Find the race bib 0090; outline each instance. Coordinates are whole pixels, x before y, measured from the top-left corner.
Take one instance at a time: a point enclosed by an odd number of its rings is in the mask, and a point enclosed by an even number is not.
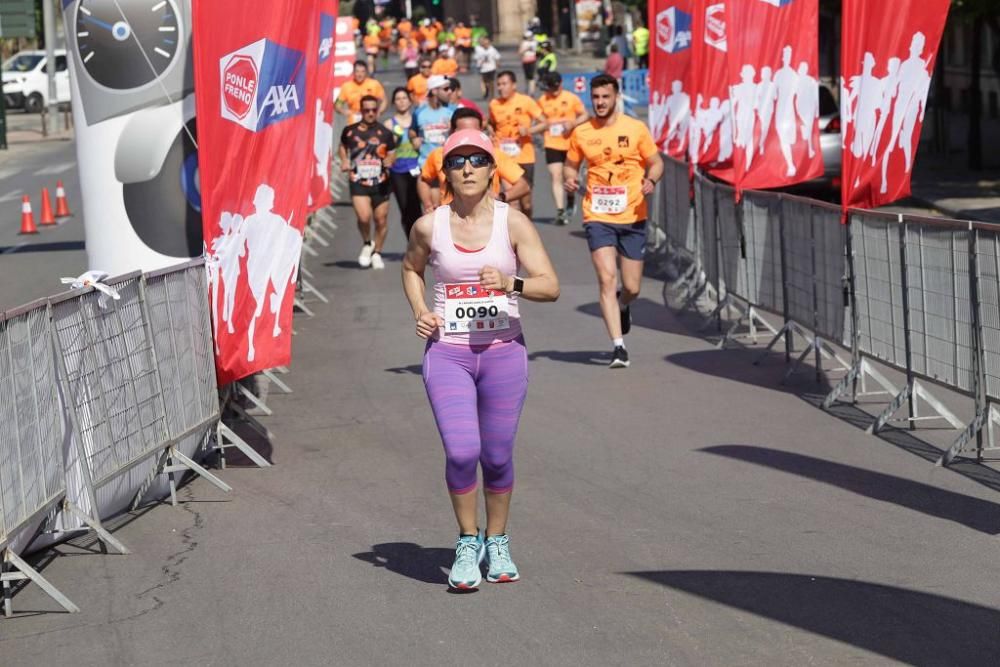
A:
[[[516,157],[520,155],[521,151],[519,140],[513,139],[500,139],[500,148],[502,152],[511,157]]]
[[[445,284],[445,293],[444,334],[472,333],[477,331],[484,332],[509,329],[509,299],[504,292],[497,290],[487,290],[477,283]]]

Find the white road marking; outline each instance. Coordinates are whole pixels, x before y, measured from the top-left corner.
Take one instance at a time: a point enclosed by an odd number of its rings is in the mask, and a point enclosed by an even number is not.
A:
[[[20,199],[22,197],[23,191],[19,189],[7,193],[0,197],[0,202],[12,201]]]
[[[28,242],[21,242],[14,246],[9,247],[2,250],[0,254],[11,254],[28,245]]]
[[[52,175],[64,172],[74,168],[75,163],[67,162],[41,168],[33,173],[36,175]]]
[[[166,0],[165,0],[161,2],[160,2],[152,7],[151,11],[155,13],[156,12],[163,8],[166,4]]]

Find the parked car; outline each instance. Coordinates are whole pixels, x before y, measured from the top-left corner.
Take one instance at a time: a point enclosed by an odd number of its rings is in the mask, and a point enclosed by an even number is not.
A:
[[[7,108],[21,108],[30,113],[39,113],[49,103],[46,54],[43,50],[20,51],[2,64],[3,92]],[[70,102],[70,84],[66,52],[60,49],[55,51],[56,68],[55,72],[56,94],[56,102],[61,104]]]
[[[839,107],[830,89],[820,84],[820,117],[819,121],[820,135],[820,145],[823,158],[824,174],[820,180],[825,184],[834,189],[839,190],[841,177],[842,151],[841,121]]]

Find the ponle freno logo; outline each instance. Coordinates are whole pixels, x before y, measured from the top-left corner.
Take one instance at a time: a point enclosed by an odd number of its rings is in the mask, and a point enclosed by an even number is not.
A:
[[[304,112],[305,90],[305,56],[302,52],[287,48],[266,39],[262,39],[220,58],[221,116],[256,133],[270,125],[299,115]]]
[[[688,49],[691,45],[692,37],[692,16],[676,7],[671,7],[658,13],[656,17],[656,44],[659,49],[671,54]]]
[[[719,3],[710,5],[706,8],[705,23],[705,43],[721,51],[727,51],[726,18],[725,3]]]

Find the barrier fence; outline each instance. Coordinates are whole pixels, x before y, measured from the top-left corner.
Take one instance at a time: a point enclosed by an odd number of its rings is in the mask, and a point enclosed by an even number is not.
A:
[[[743,322],[754,337],[758,325],[771,328],[759,312],[770,313],[783,321],[756,364],[783,340],[789,377],[812,355],[818,381],[824,371],[844,373],[822,404],[828,409],[840,398],[854,403],[859,396],[884,396],[887,404],[873,420],[868,431],[877,432],[893,421],[913,428],[919,422],[942,419],[961,433],[938,463],[950,464],[958,455],[999,449],[992,434],[1000,416],[1000,229],[984,224],[865,211],[850,211],[845,224],[839,206],[782,193],[746,191],[737,204],[733,189],[698,172],[689,180],[689,165],[664,156],[665,171],[653,200],[654,251],[675,269],[685,309],[706,295],[715,307],[708,320],[722,326],[725,313],[736,311],[718,346],[723,347]],[[973,419],[966,423],[931,392],[937,385],[969,399]],[[883,365],[903,374],[906,382],[899,388],[879,369]],[[797,338],[806,344],[793,361],[792,350]],[[896,416],[906,405],[906,415],[896,420]]]
[[[0,541],[5,615],[11,615],[11,583],[31,579],[68,611],[79,609],[18,555],[41,535],[91,528],[103,543],[124,554],[129,550],[104,528],[101,521],[137,503],[164,474],[168,474],[171,499],[176,503],[174,475],[191,470],[227,492],[231,488],[196,462],[197,452],[204,451],[217,429],[222,428],[203,260],[144,275],[136,273],[107,280],[117,298],[92,288],[70,291],[2,314],[0,321],[0,389],[6,397],[0,404]]]

